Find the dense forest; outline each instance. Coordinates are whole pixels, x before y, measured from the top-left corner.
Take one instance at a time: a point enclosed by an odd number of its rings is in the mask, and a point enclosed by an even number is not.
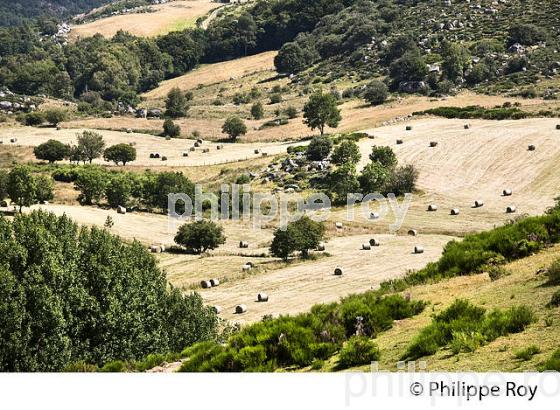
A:
[[[87,11],[110,2],[110,0],[11,0],[0,0],[0,26],[16,26],[35,18],[43,16],[56,17],[67,17]]]
[[[506,5],[488,2],[477,8],[467,2],[441,3],[422,0],[260,0],[233,12],[227,12],[211,22],[207,30],[198,28],[175,32],[155,38],[139,38],[120,31],[112,40],[97,36],[66,44],[46,32],[44,20],[0,31],[0,84],[17,93],[32,95],[44,94],[67,99],[77,98],[93,107],[103,107],[108,101],[134,105],[139,102],[138,94],[156,87],[162,80],[183,74],[200,64],[232,59],[267,50],[281,49],[276,64],[279,72],[289,74],[304,72],[295,81],[328,83],[344,76],[360,81],[382,76],[394,91],[446,93],[452,87],[473,87],[494,84],[497,92],[509,89],[514,85],[531,85],[540,77],[554,75],[560,68],[557,55],[560,12],[551,4],[546,13],[533,1],[513,0]]]

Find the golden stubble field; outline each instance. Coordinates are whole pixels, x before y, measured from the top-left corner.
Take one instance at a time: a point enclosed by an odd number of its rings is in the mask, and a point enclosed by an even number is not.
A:
[[[74,40],[80,38],[90,37],[96,34],[100,34],[106,37],[112,37],[120,30],[126,31],[134,35],[149,37],[164,34],[170,31],[185,28],[189,26],[194,26],[197,18],[204,16],[221,5],[220,3],[207,0],[179,0],[160,5],[156,5],[150,6],[155,12],[145,13],[135,13],[112,16],[108,17],[84,24],[71,26],[70,40]]]

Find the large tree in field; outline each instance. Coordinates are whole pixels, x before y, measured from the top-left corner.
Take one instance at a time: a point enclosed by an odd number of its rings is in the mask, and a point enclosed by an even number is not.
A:
[[[309,250],[317,248],[324,236],[325,228],[323,223],[313,221],[309,217],[305,216],[294,222],[289,223],[286,229],[276,229],[270,249],[271,254],[282,259],[287,260],[290,255],[294,252],[299,251],[304,258],[308,258]]]
[[[313,130],[318,128],[322,136],[324,133],[325,125],[335,129],[342,119],[337,104],[336,98],[331,94],[324,94],[320,92],[312,95],[304,107],[304,123],[309,126]]]
[[[197,254],[203,253],[208,250],[214,249],[225,242],[225,237],[223,234],[223,228],[212,221],[201,220],[188,224],[182,225],[179,230],[174,239],[177,244],[181,245]]]
[[[232,116],[227,119],[224,123],[222,128],[222,132],[228,135],[231,140],[235,141],[238,137],[247,133],[247,128],[244,122],[238,117]]]
[[[136,149],[128,144],[120,143],[122,144],[117,144],[105,149],[103,157],[107,161],[113,161],[117,166],[120,162],[125,166],[127,162],[131,162],[136,160]]]
[[[40,160],[45,160],[51,163],[62,160],[68,156],[70,151],[69,147],[61,142],[56,140],[51,139],[46,142],[35,147],[34,152],[35,157]]]
[[[102,135],[96,132],[90,131],[85,131],[78,135],[78,143],[77,147],[84,159],[84,161],[89,161],[91,164],[93,160],[100,157],[103,152],[105,145]]]
[[[39,210],[27,215],[18,215],[12,222],[0,217],[0,300],[0,372],[53,372],[86,367],[84,363],[96,367],[115,360],[132,361],[141,359],[150,354],[177,352],[196,342],[215,339],[217,332],[217,319],[213,309],[204,306],[201,297],[194,293],[187,295],[170,286],[153,256],[138,242],[127,243],[107,231],[96,228],[79,227],[66,216],[59,217]]]

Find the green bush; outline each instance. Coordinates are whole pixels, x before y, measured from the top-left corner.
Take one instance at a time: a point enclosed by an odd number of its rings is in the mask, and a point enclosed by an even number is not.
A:
[[[487,268],[489,277],[491,281],[495,281],[501,278],[506,276],[511,275],[511,272],[504,268],[505,267],[492,265]]]
[[[540,368],[539,370],[544,371],[555,371],[560,372],[560,349],[556,349],[552,354],[543,364]]]
[[[536,319],[533,313],[527,306],[517,306],[504,311],[496,309],[487,314],[484,308],[476,306],[465,300],[458,299],[444,311],[434,317],[432,323],[426,327],[415,337],[403,356],[403,360],[415,360],[436,353],[439,348],[447,346],[456,354],[460,352],[472,352],[486,343],[511,333],[519,333]]]
[[[346,343],[341,350],[338,365],[341,369],[345,369],[351,367],[370,363],[379,360],[380,354],[379,348],[377,346],[371,339],[361,336],[352,336]]]
[[[552,296],[550,301],[547,306],[550,307],[556,307],[560,306],[560,290],[557,290]]]
[[[478,106],[469,106],[465,107],[439,107],[419,112],[412,113],[415,115],[432,115],[447,118],[470,119],[484,119],[493,120],[520,119],[530,117],[530,113],[525,112],[516,107],[508,108],[504,107],[492,108],[486,108]]]
[[[548,277],[548,284],[553,285],[560,285],[560,259],[558,259],[548,268],[546,272],[546,276]]]
[[[514,357],[519,360],[523,361],[527,361],[531,359],[536,354],[540,353],[540,348],[534,344],[523,349],[517,350],[519,351],[514,352]]]

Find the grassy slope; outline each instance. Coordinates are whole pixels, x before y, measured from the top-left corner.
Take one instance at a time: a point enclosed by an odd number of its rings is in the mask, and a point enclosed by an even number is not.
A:
[[[538,319],[523,332],[499,338],[473,352],[454,355],[447,349],[440,350],[436,355],[422,359],[427,361],[428,371],[535,371],[540,363],[546,359],[558,346],[560,338],[560,308],[550,309],[545,306],[557,288],[545,285],[545,276],[535,274],[540,269],[548,266],[560,256],[560,245],[555,245],[536,255],[510,263],[505,267],[513,273],[492,283],[486,274],[460,277],[434,284],[414,287],[408,290],[413,299],[427,300],[431,305],[421,315],[395,323],[392,329],[380,335],[376,340],[381,350],[380,369],[396,371],[396,364],[412,339],[418,334],[421,329],[431,323],[431,315],[439,312],[447,307],[457,298],[465,298],[490,310],[494,308],[503,308],[525,304],[533,308]],[[534,344],[540,348],[541,352],[528,361],[521,361],[513,357],[514,352]],[[337,361],[336,356],[325,365],[323,370],[332,371]],[[369,364],[350,370],[355,371],[369,371]],[[552,319],[552,325],[547,326],[546,317]]]

